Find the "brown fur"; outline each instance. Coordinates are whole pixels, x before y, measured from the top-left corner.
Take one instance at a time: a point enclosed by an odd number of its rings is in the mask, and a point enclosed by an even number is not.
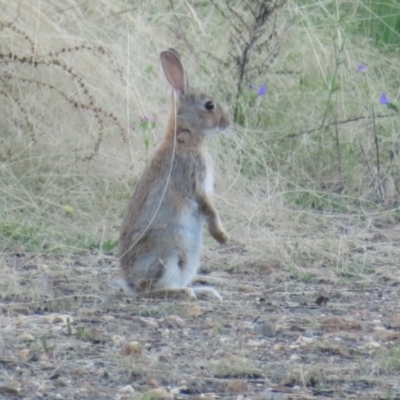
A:
[[[174,90],[176,100],[173,105],[165,137],[150,163],[145,169],[138,183],[131,199],[121,228],[119,254],[121,267],[126,281],[136,292],[159,290],[183,293],[189,293],[188,297],[193,297],[193,291],[182,288],[175,282],[161,284],[162,278],[167,272],[169,260],[177,260],[177,273],[188,274],[198,272],[192,255],[197,253],[196,246],[191,237],[201,234],[202,221],[206,220],[210,234],[220,243],[227,243],[228,237],[221,226],[219,218],[206,187],[207,174],[211,173],[207,154],[204,144],[206,131],[216,129],[224,129],[230,124],[224,110],[216,103],[214,110],[207,110],[203,104],[210,101],[214,102],[211,97],[188,87],[188,81],[178,54],[174,49],[161,53],[162,64],[167,78]],[[184,270],[193,268],[197,271]]]

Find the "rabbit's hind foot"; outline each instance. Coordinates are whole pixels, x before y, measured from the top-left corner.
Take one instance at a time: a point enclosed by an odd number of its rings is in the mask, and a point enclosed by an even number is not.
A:
[[[197,298],[201,298],[205,297],[207,298],[212,297],[217,299],[221,301],[223,301],[223,299],[221,295],[217,290],[212,287],[206,286],[202,287],[198,287],[190,288],[194,293],[196,297]]]
[[[158,289],[140,292],[141,293],[137,293],[137,297],[140,298],[163,299],[174,299],[193,300],[193,301],[197,299],[196,295],[193,289],[189,288],[165,288],[163,289]]]

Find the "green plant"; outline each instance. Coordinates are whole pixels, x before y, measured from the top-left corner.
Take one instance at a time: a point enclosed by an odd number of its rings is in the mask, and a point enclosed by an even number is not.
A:
[[[85,327],[83,326],[77,326],[76,328],[76,332],[75,334],[77,339],[82,341],[91,342],[95,342],[96,340],[95,334],[90,330],[85,329]]]
[[[376,357],[378,358],[380,365],[381,369],[386,373],[400,373],[400,347],[395,345],[388,348],[384,348],[376,353]]]
[[[400,6],[398,0],[382,0],[378,1],[370,0],[357,1],[357,13],[358,17],[356,20],[357,31],[361,34],[372,38],[379,45],[397,46],[400,39]]]
[[[44,351],[47,352],[50,350],[47,338],[47,336],[43,335],[40,337],[40,341]]]

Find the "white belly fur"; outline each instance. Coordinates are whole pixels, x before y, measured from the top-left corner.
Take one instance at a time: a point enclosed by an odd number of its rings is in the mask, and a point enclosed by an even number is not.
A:
[[[206,160],[207,169],[204,184],[204,190],[207,195],[212,195],[212,194],[214,190],[214,178],[213,173],[212,160],[208,152],[204,152],[204,156]]]
[[[181,221],[180,221],[182,240],[187,251],[187,263],[185,267],[181,268],[178,264],[180,254],[173,254],[166,260],[162,260],[165,264],[165,272],[155,286],[158,288],[183,288],[189,286],[197,274],[200,263],[200,259],[202,243],[203,218],[199,213],[197,204],[194,202],[187,207],[186,211],[181,216]],[[204,152],[207,167],[205,179],[203,185],[203,189],[206,195],[212,195],[214,188],[214,181],[211,156],[207,152]]]
[[[172,254],[167,260],[163,260],[166,268],[164,274],[155,286],[158,288],[182,288],[186,287],[190,284],[197,274],[200,262],[200,257],[202,241],[203,218],[198,212],[198,208],[197,204],[193,202],[187,209],[185,213],[181,215],[181,228],[180,232],[186,251],[187,262],[185,266],[181,267],[178,265],[180,254]]]

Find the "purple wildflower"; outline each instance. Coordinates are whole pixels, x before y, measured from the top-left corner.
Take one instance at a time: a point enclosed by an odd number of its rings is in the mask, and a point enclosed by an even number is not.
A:
[[[149,119],[150,118],[146,115],[142,115],[140,119],[141,124],[143,122],[147,122]]]
[[[267,88],[265,84],[262,84],[259,88],[257,92],[257,96],[262,96],[266,94],[267,92]]]
[[[385,93],[382,93],[380,97],[380,104],[385,105],[389,105],[390,103],[390,102]]]
[[[362,64],[358,66],[357,70],[359,73],[363,73],[367,72],[367,66],[366,66]]]

